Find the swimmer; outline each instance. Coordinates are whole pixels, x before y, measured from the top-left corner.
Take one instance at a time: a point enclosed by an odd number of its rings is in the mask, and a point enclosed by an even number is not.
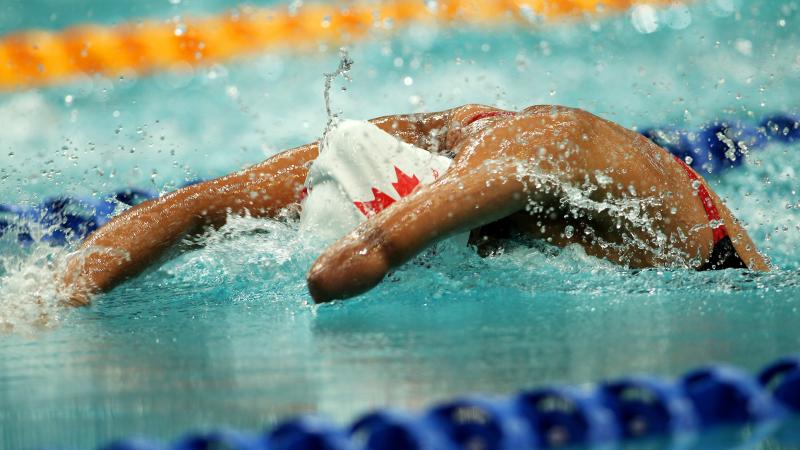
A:
[[[587,254],[632,268],[681,267],[699,270],[735,268],[768,271],[768,265],[742,226],[704,179],[680,160],[641,135],[582,110],[558,106],[532,106],[517,113],[473,104],[435,113],[387,116],[350,126],[353,146],[334,128],[320,141],[283,152],[245,170],[187,187],[129,209],[87,237],[69,261],[61,283],[72,305],[88,305],[92,294],[107,291],[155,263],[174,244],[209,227],[220,227],[230,215],[249,214],[256,217],[275,217],[285,209],[302,205],[334,215],[363,214],[355,223],[333,217],[322,222],[346,227],[316,260],[307,275],[309,292],[316,303],[355,296],[377,286],[387,273],[442,239],[468,232],[470,243],[482,253],[490,252],[499,240],[515,235],[542,240],[556,246],[581,245]],[[354,199],[352,192],[361,175],[348,178],[342,174],[371,174],[369,169],[353,169],[353,155],[381,154],[383,143],[394,140],[402,154],[426,155],[430,173],[410,175],[409,169],[399,169],[379,188],[373,187],[369,198]],[[347,157],[322,163],[327,151],[334,156],[337,144]],[[339,198],[350,203],[339,208],[330,208]],[[381,156],[373,159],[377,165],[391,163]],[[322,193],[326,184],[331,200]]]

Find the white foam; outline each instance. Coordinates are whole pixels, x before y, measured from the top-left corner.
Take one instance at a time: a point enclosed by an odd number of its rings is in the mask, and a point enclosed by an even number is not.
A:
[[[3,274],[0,278],[0,331],[28,333],[44,328],[56,326],[62,319],[66,308],[63,304],[65,293],[59,290],[56,281],[58,276],[63,272],[68,252],[65,248],[51,246],[45,243],[36,242],[22,255],[0,255],[0,270]]]

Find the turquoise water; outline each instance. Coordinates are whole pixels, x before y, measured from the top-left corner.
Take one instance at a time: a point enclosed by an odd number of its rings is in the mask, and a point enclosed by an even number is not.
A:
[[[377,289],[352,301],[312,308],[303,278],[318,249],[298,238],[294,222],[238,218],[205,238],[205,247],[190,251],[96,299],[93,307],[70,311],[33,301],[32,288],[45,293],[64,251],[39,244],[23,250],[7,238],[0,240],[0,317],[15,328],[0,337],[0,448],[88,448],[113,438],[137,434],[169,439],[187,430],[226,425],[255,431],[295,413],[321,412],[342,423],[373,407],[417,408],[467,392],[507,393],[547,383],[584,383],[638,371],[672,376],[709,361],[726,361],[753,370],[779,356],[800,349],[800,257],[800,200],[797,196],[800,146],[775,144],[751,156],[746,166],[712,182],[777,267],[770,274],[649,270],[634,272],[586,256],[579,247],[559,251],[515,242],[502,255],[482,260],[469,249],[443,245],[397,270]],[[716,118],[756,119],[779,110],[797,113],[800,88],[800,12],[793,2],[715,0],[661,15],[657,30],[628,15],[561,25],[532,24],[491,30],[417,27],[350,47],[354,79],[332,97],[344,117],[363,118],[391,113],[443,109],[471,101],[514,109],[543,102],[578,106],[629,126],[669,125],[689,129]],[[337,52],[325,49],[305,55],[270,54],[185,73],[134,79],[84,78],[66,86],[0,95],[0,196],[6,202],[37,202],[49,194],[95,195],[132,185],[168,190],[188,179],[218,176],[320,136],[325,122],[321,75],[337,67]],[[113,24],[125,17],[161,17],[224,9],[222,1],[147,1],[124,7],[99,0],[68,3],[9,1],[0,6],[0,29],[7,31],[29,26],[58,27],[89,20]],[[32,323],[43,314],[48,324],[43,328]]]

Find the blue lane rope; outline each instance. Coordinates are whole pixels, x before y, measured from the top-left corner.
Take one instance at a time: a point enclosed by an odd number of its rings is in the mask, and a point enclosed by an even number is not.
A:
[[[63,245],[74,240],[80,240],[110,220],[119,205],[123,204],[131,206],[158,196],[157,192],[141,189],[124,189],[102,199],[62,197],[47,198],[39,205],[30,206],[8,205],[0,204],[0,237],[9,232],[16,233],[19,244],[28,245],[36,240],[33,228],[41,229],[43,233],[39,240],[56,245]]]
[[[667,127],[646,128],[639,132],[684,160],[697,171],[703,174],[716,174],[741,165],[744,161],[744,157],[749,151],[762,148],[771,142],[789,143],[800,142],[800,116],[785,114],[778,114],[766,118],[756,125],[750,124],[740,121],[717,121],[704,125],[698,130],[690,131]]]
[[[749,427],[750,444],[771,436],[780,442],[793,445],[800,441],[800,354],[775,361],[755,376],[729,365],[709,365],[689,372],[675,381],[640,375],[602,383],[592,388],[561,386],[536,389],[508,397],[469,396],[438,404],[419,414],[390,410],[380,410],[366,414],[347,427],[339,427],[317,416],[302,416],[282,423],[262,434],[250,434],[227,430],[188,434],[170,445],[137,439],[117,441],[98,450],[199,450],[208,449],[249,450],[467,450],[477,448],[488,450],[517,450],[559,448],[571,446],[605,447],[636,439],[661,438],[681,448],[727,448],[742,445],[741,426]],[[735,430],[725,441],[714,441],[700,432]]]
[[[718,121],[707,124],[699,129],[690,131],[667,127],[645,128],[640,133],[684,160],[699,172],[705,174],[718,174],[743,163],[745,154],[773,142],[789,143],[800,142],[800,116],[780,113],[767,118],[756,124],[750,124],[739,121]],[[134,205],[145,200],[156,198],[159,194],[151,190],[130,188],[116,192],[101,199],[87,198],[58,197],[45,199],[41,204],[33,206],[8,205],[0,204],[0,237],[8,233],[15,233],[20,244],[28,245],[37,240],[59,245],[80,240],[112,218],[119,204]],[[42,231],[34,237],[33,229]]]

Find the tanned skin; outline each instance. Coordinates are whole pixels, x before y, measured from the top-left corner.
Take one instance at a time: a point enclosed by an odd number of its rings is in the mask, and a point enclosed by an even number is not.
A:
[[[496,115],[465,125],[474,114],[500,110],[482,105],[467,105],[442,112],[381,117],[370,122],[401,140],[436,153],[455,157],[452,166],[436,181],[417,190],[366,221],[325,250],[308,273],[308,288],[316,303],[346,298],[365,292],[379,283],[388,271],[404,263],[435,242],[464,231],[472,231],[472,243],[478,246],[492,242],[494,234],[514,232],[561,246],[580,243],[589,254],[634,268],[665,266],[699,266],[708,260],[712,249],[712,230],[696,189],[680,164],[665,150],[635,132],[581,110],[549,105],[533,106],[515,114]],[[211,226],[221,226],[229,215],[248,214],[257,217],[274,217],[284,208],[298,204],[309,166],[319,154],[317,142],[281,153],[245,170],[178,190],[127,210],[90,235],[69,262],[61,283],[71,305],[87,305],[93,294],[107,291],[151,265],[176,243]],[[768,271],[767,262],[724,203],[701,178],[716,204],[736,251],[751,270]],[[635,215],[593,210],[566,200],[576,188],[586,193],[585,202],[640,203]],[[564,233],[569,225],[575,232]]]

